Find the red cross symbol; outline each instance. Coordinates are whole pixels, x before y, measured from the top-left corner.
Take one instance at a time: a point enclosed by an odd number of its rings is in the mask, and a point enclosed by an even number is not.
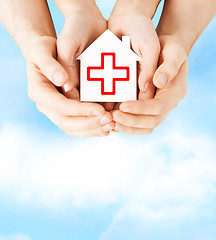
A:
[[[115,95],[116,93],[116,82],[119,81],[129,81],[130,77],[130,68],[128,67],[122,67],[116,66],[116,54],[114,53],[101,53],[101,66],[95,67],[87,67],[87,80],[90,81],[100,81],[101,83],[101,94],[104,95]],[[96,77],[90,77],[94,74],[98,76]],[[112,91],[109,91],[105,90],[105,88],[110,90]],[[124,76],[126,77],[121,77]]]

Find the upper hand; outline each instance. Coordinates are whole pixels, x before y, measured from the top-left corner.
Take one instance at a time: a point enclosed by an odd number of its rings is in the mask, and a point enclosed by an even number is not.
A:
[[[125,102],[120,105],[120,110],[114,111],[113,116],[114,121],[116,121],[116,130],[122,132],[129,134],[142,135],[151,133],[167,116],[170,111],[177,106],[178,102],[185,97],[187,90],[187,82],[186,84],[188,69],[187,55],[184,49],[178,41],[174,38],[170,36],[160,36],[161,49],[162,48],[159,61],[160,66],[158,68],[154,76],[154,83],[159,87],[163,87],[157,82],[159,74],[163,74],[168,78],[167,82],[163,88],[158,88],[155,95],[154,99],[150,99],[134,101]]]
[[[100,105],[95,103],[81,103],[80,101],[73,99],[69,99],[57,90],[55,85],[60,86],[62,85],[62,80],[67,81],[69,77],[67,73],[61,65],[56,60],[56,39],[52,37],[42,37],[32,44],[31,50],[28,56],[27,60],[28,90],[30,99],[35,102],[39,111],[45,114],[48,118],[68,135],[75,137],[104,136],[109,135],[109,128],[107,127],[113,128],[111,121],[112,121],[112,117],[110,113],[105,112],[104,108]],[[105,129],[104,128],[104,124],[108,124]]]

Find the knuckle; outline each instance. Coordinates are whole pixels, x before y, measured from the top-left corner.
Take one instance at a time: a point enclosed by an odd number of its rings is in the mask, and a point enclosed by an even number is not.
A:
[[[130,123],[130,126],[137,127],[142,127],[142,125],[143,125],[141,120],[137,117],[133,117],[130,121],[129,125]]]
[[[165,108],[163,103],[158,103],[155,107],[153,111],[154,115],[160,115],[164,113]]]
[[[182,92],[180,100],[181,100],[186,97],[187,93],[188,88],[187,90],[187,84],[185,84],[182,88]]]
[[[167,63],[168,68],[171,73],[172,76],[175,76],[177,74],[179,67],[175,61],[172,60]]]
[[[179,102],[177,101],[175,104],[174,108],[176,108],[178,106]]]
[[[34,91],[28,90],[28,97],[32,102],[36,102],[36,97],[34,93],[32,92]]]
[[[106,132],[101,129],[96,133],[95,132],[95,136],[100,137],[105,137],[109,135],[111,133],[107,132]]]
[[[68,137],[75,137],[73,132],[63,131]]]
[[[36,107],[39,112],[43,113],[43,111],[40,105],[38,104],[36,104]]]
[[[64,132],[68,132],[68,128],[63,125],[62,125],[57,121],[56,120],[55,125],[56,125]],[[72,131],[71,130],[71,132],[72,132]]]
[[[129,134],[127,135],[133,135],[140,136],[144,134],[142,132],[138,132],[132,133],[132,132]]]
[[[97,129],[95,128],[100,128],[99,118],[97,117],[85,117],[86,121],[85,122],[85,129],[90,130]]]
[[[158,40],[153,43],[153,49],[156,51],[154,52],[160,53],[161,51],[161,46],[159,40],[160,39],[156,39]]]
[[[152,134],[154,130],[155,129],[149,129],[146,131],[146,135]]]
[[[70,115],[70,111],[71,112],[68,107],[66,100],[63,98],[59,100],[58,104],[59,108],[58,106],[57,110],[59,113],[60,114],[65,116]],[[74,109],[74,105],[73,107],[70,108],[73,109]]]
[[[173,105],[171,109],[172,110],[176,108],[178,106],[179,102],[180,101],[176,101]]]
[[[68,129],[63,131],[67,136],[72,137],[87,137],[87,134],[83,132],[79,131],[75,131],[71,129]]]
[[[184,99],[187,93],[187,85],[188,84],[185,83],[181,84],[177,90],[176,94],[177,98],[176,96],[177,100],[181,101],[180,100]]]
[[[153,128],[157,127],[160,123],[161,122],[160,117],[156,116],[158,117],[154,117],[153,121],[151,122],[153,122],[152,127]]]
[[[60,51],[63,46],[64,48],[65,41],[66,43],[69,39],[69,35],[68,37],[66,34],[61,33],[58,38],[57,41],[57,46]]]
[[[55,115],[53,119],[53,121],[55,124],[56,125],[64,132],[68,131],[68,127],[66,123],[65,124],[61,116],[57,115]]]
[[[79,47],[79,43],[75,38],[74,36],[69,34],[68,32],[62,31],[61,35],[60,33],[58,40],[57,38],[57,45],[59,49],[60,47],[60,51],[63,47],[63,49],[65,48],[65,44],[68,45],[68,43],[72,46],[74,46],[74,48],[78,48]]]
[[[46,54],[42,55],[41,53],[40,63],[39,61],[38,65],[43,74],[45,74],[49,71],[51,70],[52,71],[56,70],[54,69],[53,68],[53,63],[56,63],[53,60],[53,56],[51,55],[44,55]],[[55,56],[54,57],[55,59]]]

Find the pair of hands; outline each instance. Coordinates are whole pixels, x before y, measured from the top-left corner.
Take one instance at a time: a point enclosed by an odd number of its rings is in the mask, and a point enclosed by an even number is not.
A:
[[[68,135],[74,137],[107,136],[111,130],[137,135],[148,134],[164,120],[168,114],[186,94],[187,64],[187,55],[184,49],[173,36],[162,36],[158,37],[150,18],[139,12],[113,12],[108,22],[102,17],[98,8],[94,7],[87,10],[75,10],[70,14],[65,17],[65,25],[58,39],[51,37],[42,37],[35,41],[27,59],[27,68],[29,83],[29,96],[31,100],[35,102],[39,111],[45,114],[48,118]],[[76,57],[88,46],[104,32],[108,28],[118,36],[127,35],[131,36],[132,48],[143,60],[139,65],[138,79],[139,87],[138,101],[123,102],[113,110],[114,104],[110,103],[102,105],[94,103],[81,103],[79,100],[79,62],[76,61]],[[56,87],[61,87],[62,94]],[[157,89],[155,94],[155,85]]]

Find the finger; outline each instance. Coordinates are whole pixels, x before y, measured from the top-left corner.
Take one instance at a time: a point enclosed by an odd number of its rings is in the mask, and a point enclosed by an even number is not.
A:
[[[66,92],[70,92],[73,88],[73,87],[78,85],[79,81],[79,63],[76,59],[76,52],[77,52],[79,48],[79,44],[72,39],[72,37],[63,34],[61,35],[60,35],[57,41],[58,58],[59,63],[61,63],[64,68],[65,68],[69,75],[69,81],[64,86],[64,91]]]
[[[130,101],[122,103],[120,106],[120,110],[123,112],[134,114],[138,114],[153,115],[160,115],[162,111],[163,103],[161,102],[157,99],[148,99],[146,100]]]
[[[149,84],[153,79],[153,76],[156,70],[159,56],[160,52],[160,45],[159,40],[151,20],[144,17],[140,18],[136,16],[135,17],[131,15],[126,18],[124,22],[121,23],[121,27],[114,21],[116,21],[114,16],[108,22],[108,26],[115,35],[121,38],[122,35],[131,36],[131,42],[132,48],[136,54],[142,58],[142,62],[139,63],[138,67],[138,82],[140,91],[145,92],[147,91]],[[117,16],[118,23],[119,21]]]
[[[72,16],[72,20],[66,21],[63,29],[57,40],[58,61],[62,64],[68,73],[69,75],[69,80],[65,86],[64,84],[64,91],[66,92],[70,92],[73,88],[78,86],[79,84],[79,61],[76,60],[77,56],[83,51],[87,43],[88,36],[89,34],[87,31],[87,26],[83,26],[79,23],[83,20],[79,20]],[[82,30],[79,29],[82,27]]]
[[[68,74],[67,73],[61,65],[51,56],[41,56],[41,58],[39,62],[38,63],[36,62],[38,69],[43,75],[47,78],[56,86],[60,87],[65,85],[69,78]]]
[[[167,113],[160,116],[141,115],[137,115],[126,113],[124,113],[120,111],[115,111],[113,114],[113,120],[116,122],[129,127],[144,128],[149,128],[153,129],[160,125],[163,120],[165,119],[168,114]]]
[[[30,65],[26,67],[28,67],[29,89],[29,98],[33,101],[44,106],[51,109],[55,112],[61,115],[78,116],[86,116],[99,115],[103,115],[105,111],[103,107],[101,105],[94,103],[81,103],[80,101],[72,100],[67,98],[62,94],[58,92],[54,85],[50,83],[50,81],[46,79],[43,75],[38,72],[34,71]]]
[[[139,65],[140,70],[139,68],[140,73],[138,78],[138,82],[140,91],[144,92],[148,92],[147,91],[153,79],[154,74],[157,68],[158,59],[160,51],[159,44],[151,45],[146,44],[143,46],[142,44],[140,50],[142,58],[142,62]]]
[[[187,67],[188,69],[187,63],[184,63],[181,67],[178,74],[175,78],[174,81],[169,82],[166,86],[166,87],[162,89],[158,89],[157,91],[154,99],[141,100],[135,101],[131,101],[125,102],[120,105],[120,109],[121,111],[130,113],[135,114],[156,115],[160,115],[162,114],[170,111],[177,106],[178,102],[186,95],[187,87],[186,81],[187,77]]]
[[[42,113],[47,116],[50,120],[62,130],[65,132],[73,132],[86,131],[95,129],[100,128],[105,132],[110,130],[113,128],[112,123],[112,118],[111,114],[107,113],[101,116],[80,117],[72,117],[64,116],[60,115],[45,107],[41,105],[37,104],[37,109]],[[104,120],[105,118],[106,122],[106,126],[103,126]],[[111,128],[109,130],[108,126],[109,127]]]
[[[159,62],[162,62],[155,73],[153,79],[154,85],[158,88],[163,88],[167,83],[168,82],[174,79],[183,63],[187,60],[187,55],[184,49],[178,44],[172,41],[166,40],[166,45],[164,45],[163,40],[162,38],[161,42],[162,46],[162,50],[161,55]]]
[[[147,135],[152,133],[153,131],[153,129],[150,129],[138,128],[125,126],[121,124],[117,123],[116,126],[116,131],[124,133],[130,135]]]
[[[150,84],[149,85],[148,88],[146,92],[140,91],[139,90],[138,98],[139,100],[152,99],[154,98],[155,92],[155,87],[152,81],[148,83]]]
[[[62,89],[64,96],[68,98],[69,99],[76,100],[80,100],[80,95],[78,89],[74,88],[69,92],[65,92],[64,89]]]
[[[120,110],[124,112],[134,114],[153,115],[160,115],[171,110],[175,107],[177,106],[178,100],[179,99],[174,99],[174,101],[170,101],[169,98],[169,94],[167,89],[166,91],[163,98],[163,96],[161,96],[161,99],[155,98],[153,99],[141,100],[130,102],[126,102],[121,104],[120,106]]]
[[[48,42],[44,37],[43,43],[38,46],[36,45],[35,49],[32,50],[31,55],[31,62],[33,62],[36,69],[36,70],[40,72],[47,78],[55,85],[60,87],[61,86],[62,86],[68,81],[69,77],[66,71],[60,63],[55,59],[56,54],[57,53],[53,50],[56,49],[56,40],[55,38],[51,39],[50,38]],[[53,40],[53,42],[50,41]]]

